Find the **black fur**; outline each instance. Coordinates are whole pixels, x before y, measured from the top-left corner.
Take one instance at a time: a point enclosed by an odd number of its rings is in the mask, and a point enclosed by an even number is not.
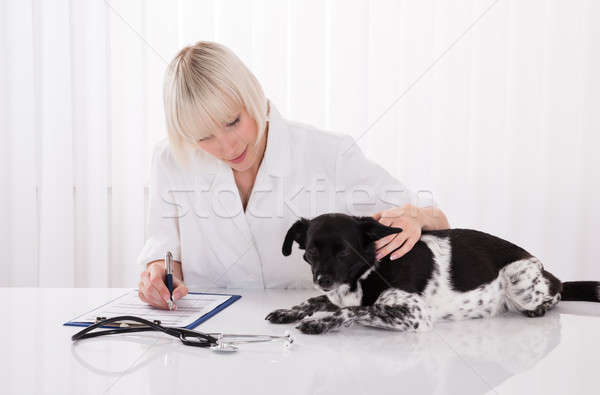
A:
[[[595,281],[577,281],[573,282],[566,282],[562,283],[563,290],[562,291],[562,300],[569,301],[584,301],[597,302],[600,297],[600,283]]]
[[[488,283],[497,277],[499,270],[508,264],[518,260],[533,256],[520,247],[497,237],[480,231],[468,229],[448,229],[436,231],[423,231],[422,235],[429,234],[442,237],[449,237],[452,246],[451,273],[452,284],[455,290],[463,292],[475,289],[482,284]]]
[[[299,244],[299,248],[304,249],[305,247],[305,240],[308,227],[309,221],[303,218],[294,223],[287,233],[284,242],[282,246],[282,252],[284,256],[288,256],[291,254],[291,250],[293,242],[295,241]]]
[[[422,241],[418,241],[410,251],[400,258],[394,261],[390,260],[389,255],[383,258],[379,263],[377,267],[377,273],[373,273],[362,281],[363,291],[362,305],[372,305],[375,301],[383,292],[391,287],[396,288],[411,293],[422,293],[431,276],[433,268],[433,256],[431,250]]]

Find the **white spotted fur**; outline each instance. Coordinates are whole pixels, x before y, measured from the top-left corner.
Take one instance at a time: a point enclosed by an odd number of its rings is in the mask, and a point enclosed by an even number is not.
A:
[[[452,289],[450,279],[451,246],[448,239],[425,234],[421,239],[432,251],[434,258],[434,268],[432,276],[423,293],[423,298],[431,310],[434,321],[441,319],[460,319],[489,317],[503,310],[504,302],[504,291],[506,284],[503,276],[499,275],[496,279],[471,291],[461,292]]]

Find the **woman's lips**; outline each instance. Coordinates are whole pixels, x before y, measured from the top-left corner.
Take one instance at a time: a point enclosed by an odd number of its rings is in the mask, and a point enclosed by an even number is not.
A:
[[[247,151],[247,146],[242,153],[234,159],[230,160],[229,161],[233,163],[241,163],[245,158]]]

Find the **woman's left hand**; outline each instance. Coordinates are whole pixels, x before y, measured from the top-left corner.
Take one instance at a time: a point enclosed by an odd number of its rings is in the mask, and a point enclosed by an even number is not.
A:
[[[390,260],[398,259],[412,249],[416,242],[420,239],[422,227],[423,227],[419,208],[411,204],[407,204],[401,207],[397,207],[374,214],[373,218],[378,221],[383,225],[402,228],[402,232],[386,236],[380,239],[375,242],[376,254],[376,259],[379,260],[391,253]]]

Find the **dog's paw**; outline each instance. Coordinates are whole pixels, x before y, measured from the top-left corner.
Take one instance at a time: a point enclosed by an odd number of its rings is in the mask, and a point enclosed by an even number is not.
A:
[[[546,306],[540,305],[534,310],[527,310],[522,312],[525,316],[533,318],[536,317],[540,317],[544,316],[547,310]]]
[[[327,332],[337,326],[330,320],[326,319],[305,319],[295,328],[305,334],[322,334]]]
[[[306,316],[300,310],[288,309],[278,309],[268,314],[268,315],[264,318],[272,323],[278,323],[280,324],[297,322]]]

